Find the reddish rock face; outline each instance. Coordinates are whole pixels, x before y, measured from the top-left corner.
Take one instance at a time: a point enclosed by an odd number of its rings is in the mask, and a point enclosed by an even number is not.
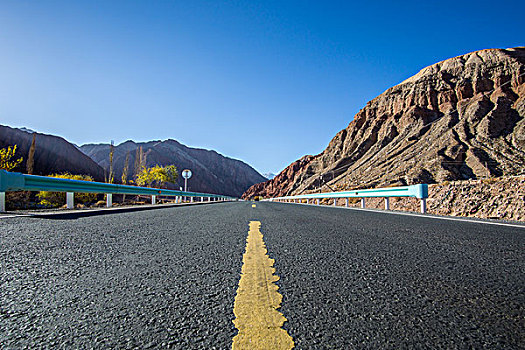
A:
[[[272,197],[281,196],[291,192],[294,184],[300,182],[300,178],[304,170],[307,166],[315,157],[310,155],[307,155],[300,159],[290,165],[273,179],[268,181],[256,184],[252,186],[243,194],[242,198],[252,198],[256,196]]]
[[[525,172],[525,47],[509,49],[493,49],[478,51],[443,61],[423,69],[416,75],[389,89],[366,105],[348,126],[337,134],[322,153],[316,156],[306,156],[293,163],[272,180],[252,186],[244,195],[244,199],[259,195],[264,197],[294,194],[319,190],[328,191],[332,188],[369,187],[423,183],[433,183],[449,180],[472,179],[482,177],[521,174]]]

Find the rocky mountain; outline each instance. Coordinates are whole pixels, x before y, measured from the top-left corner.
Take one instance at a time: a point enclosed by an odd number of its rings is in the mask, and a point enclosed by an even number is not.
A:
[[[34,164],[34,175],[45,175],[68,172],[74,174],[84,174],[91,175],[96,181],[104,181],[104,169],[83,153],[78,148],[61,137],[39,133],[36,132]],[[33,131],[24,128],[20,129],[0,125],[0,148],[17,145],[16,158],[23,157],[23,161],[19,168],[14,170],[21,172],[26,172],[26,163],[33,136]]]
[[[188,180],[188,190],[202,192],[209,192],[235,196],[241,196],[245,190],[254,184],[267,180],[250,166],[244,162],[226,157],[214,151],[188,147],[172,139],[164,141],[154,141],[142,143],[136,143],[132,141],[127,141],[114,147],[114,165],[115,179],[121,179],[126,157],[129,152],[129,176],[127,180],[131,180],[136,157],[137,149],[142,148],[146,158],[146,166],[163,165],[175,165],[181,171],[186,168],[192,170],[193,174],[192,178]],[[80,147],[82,151],[109,172],[109,160],[110,144],[87,144]],[[171,188],[178,188],[184,184],[183,180],[179,175],[179,182]]]
[[[272,180],[252,186],[243,197],[287,195],[318,190],[327,191],[344,188],[371,187],[420,183],[434,183],[450,180],[472,179],[495,176],[524,174],[525,167],[525,46],[509,49],[491,49],[478,51],[446,60],[422,69],[418,74],[389,89],[362,108],[347,127],[338,133],[320,155],[306,156],[290,165]]]

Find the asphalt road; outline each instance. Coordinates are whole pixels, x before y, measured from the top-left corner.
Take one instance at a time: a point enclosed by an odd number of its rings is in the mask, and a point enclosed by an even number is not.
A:
[[[237,331],[233,325],[233,308],[250,221],[259,220],[264,240],[280,277],[279,290],[283,297],[281,311],[288,320],[284,327],[292,337],[297,349],[469,349],[525,349],[525,229],[342,209],[278,203],[260,203],[238,202],[100,215],[91,217],[7,218],[0,220],[0,348],[125,348],[228,349]]]

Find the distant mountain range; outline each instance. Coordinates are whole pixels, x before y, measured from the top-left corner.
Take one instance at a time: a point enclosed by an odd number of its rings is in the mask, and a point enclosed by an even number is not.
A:
[[[130,156],[128,181],[132,179],[136,150],[141,146],[146,157],[146,166],[161,165],[174,165],[178,168],[179,172],[186,168],[191,169],[194,175],[188,182],[188,190],[200,192],[208,192],[235,196],[239,196],[253,184],[268,180],[247,164],[241,161],[226,157],[214,151],[188,147],[172,139],[164,141],[155,141],[140,143],[128,141],[114,147],[114,175],[115,182],[120,182],[127,152]],[[74,174],[85,174],[90,175],[97,181],[104,181],[109,172],[109,144],[87,144],[79,147],[58,136],[36,133],[36,143],[34,175],[45,175],[68,172]],[[19,129],[0,125],[0,148],[17,145],[16,157],[24,157],[23,163],[14,171],[26,172],[26,163],[34,131],[26,128]],[[177,189],[183,185],[183,180],[179,177],[178,183],[168,187]]]
[[[121,179],[127,154],[129,153],[129,181],[131,179],[135,162],[137,149],[141,146],[146,157],[146,166],[174,164],[180,172],[184,169],[190,169],[193,173],[192,178],[188,180],[188,190],[203,192],[214,192],[234,196],[241,196],[244,191],[254,184],[267,180],[250,166],[244,162],[223,156],[215,151],[188,147],[175,140],[170,139],[163,141],[154,141],[139,143],[128,141],[114,147],[114,171],[116,179]],[[109,160],[110,144],[87,144],[81,146],[80,150],[109,172]],[[179,182],[171,187],[178,188],[183,186],[184,180],[179,176]]]
[[[259,196],[278,196],[336,189],[360,188],[421,183],[433,183],[446,181],[523,174],[525,167],[525,46],[508,49],[491,49],[478,51],[439,62],[423,69],[416,75],[391,88],[366,104],[345,129],[336,134],[324,151],[318,155],[307,155],[291,164],[272,180],[254,186],[245,193],[244,198]]]
[[[90,175],[97,181],[104,181],[104,169],[94,161],[83,153],[74,145],[62,138],[58,136],[36,133],[36,145],[34,171],[34,175],[45,175],[68,172],[74,174],[86,174]],[[16,158],[23,157],[23,162],[16,171],[22,172],[26,172],[26,163],[32,140],[33,131],[25,128],[19,129],[0,125],[0,148],[17,145]]]
[[[270,180],[274,178],[276,175],[277,174],[269,173],[264,173],[263,175],[266,179]]]

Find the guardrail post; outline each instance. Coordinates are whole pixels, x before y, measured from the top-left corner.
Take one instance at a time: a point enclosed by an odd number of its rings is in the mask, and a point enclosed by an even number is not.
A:
[[[389,210],[390,209],[389,202],[389,198],[387,197],[385,197],[385,210]]]
[[[334,202],[333,205],[336,206],[337,206],[337,198],[334,198]]]
[[[106,207],[108,208],[112,207],[112,194],[108,193],[107,195],[106,193]]]
[[[190,198],[190,202],[193,203],[194,202],[194,198],[192,195]]]
[[[426,198],[422,198],[421,201],[421,213],[426,213],[427,210],[426,205]]]
[[[73,209],[74,207],[74,193],[72,192],[67,192],[66,195],[66,205],[67,209]]]
[[[361,197],[361,208],[366,208],[365,200],[364,196],[362,199]]]
[[[155,205],[156,203],[156,196],[154,195],[152,195],[152,199],[151,202],[152,200],[152,205]]]
[[[310,204],[310,199],[307,199],[307,204]]]
[[[345,207],[349,207],[349,199],[347,198],[345,198]]]
[[[316,199],[316,205],[320,205],[320,199]]]
[[[5,200],[5,192],[0,192],[0,212],[4,212],[6,211]]]

